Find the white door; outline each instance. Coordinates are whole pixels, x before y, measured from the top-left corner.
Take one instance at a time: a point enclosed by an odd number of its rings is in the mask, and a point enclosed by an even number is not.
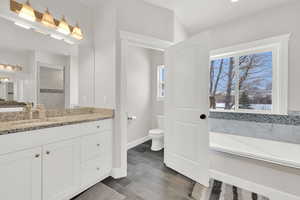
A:
[[[79,189],[80,183],[80,139],[75,139],[44,146],[43,153],[43,200],[50,200],[65,199],[71,195]]]
[[[207,118],[208,114],[208,103],[209,53],[207,40],[200,41],[193,39],[169,48],[166,52],[166,62],[167,70],[165,112],[166,117],[165,125],[165,162],[167,166],[179,172],[205,186],[209,186],[209,145],[208,122]]]
[[[41,182],[42,178],[41,173],[41,148],[37,148],[29,150],[23,151],[0,156],[0,199],[7,200],[41,200],[42,195],[41,192]]]

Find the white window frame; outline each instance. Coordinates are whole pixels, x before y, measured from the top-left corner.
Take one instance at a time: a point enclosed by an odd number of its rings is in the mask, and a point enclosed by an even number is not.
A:
[[[158,65],[157,68],[157,88],[156,86],[157,90],[157,101],[163,101],[165,97],[166,96],[162,96],[161,94],[160,85],[160,69],[164,68],[165,70],[165,65]]]
[[[230,112],[252,113],[273,114],[287,115],[288,111],[288,51],[289,41],[291,34],[288,34],[279,36],[265,39],[224,48],[213,50],[210,53],[210,64],[212,60],[233,57],[238,64],[239,56],[252,54],[266,52],[272,52],[273,62],[272,71],[273,75],[272,80],[272,109],[269,111],[259,110],[255,110],[239,109],[239,106],[235,106],[235,110],[214,109],[210,109],[211,111]],[[235,95],[235,99],[236,105],[238,105],[239,95]],[[239,94],[238,85],[235,85],[235,94]],[[239,74],[239,67],[235,67],[236,74]]]

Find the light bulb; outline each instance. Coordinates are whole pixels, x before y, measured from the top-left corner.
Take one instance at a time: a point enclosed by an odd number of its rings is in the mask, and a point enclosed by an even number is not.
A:
[[[55,24],[53,16],[51,15],[48,9],[47,9],[45,13],[44,13],[42,18],[41,23],[48,27],[53,28],[57,27],[56,26],[56,24]]]
[[[73,30],[71,36],[79,40],[82,40],[83,38],[82,30],[80,28],[78,24],[73,28]]]
[[[63,34],[68,35],[69,35],[71,31],[70,30],[69,26],[66,21],[64,16],[60,21],[58,27],[57,26],[57,31]]]
[[[27,2],[23,4],[21,9],[18,15],[22,18],[23,18],[30,21],[34,21],[36,20],[36,16],[35,15],[34,10],[31,6],[28,0]]]

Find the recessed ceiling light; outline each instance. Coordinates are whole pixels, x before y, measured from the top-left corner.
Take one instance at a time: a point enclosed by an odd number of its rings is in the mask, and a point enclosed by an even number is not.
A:
[[[232,3],[235,3],[239,1],[240,0],[231,0]]]

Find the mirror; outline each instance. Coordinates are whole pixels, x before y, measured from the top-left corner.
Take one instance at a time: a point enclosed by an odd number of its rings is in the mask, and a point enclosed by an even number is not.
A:
[[[21,27],[17,26],[12,22],[0,17],[0,24],[1,28],[0,37],[0,112],[13,111],[21,111],[26,104],[31,104],[34,106],[38,104],[43,104],[46,109],[56,109],[69,108],[76,105],[77,99],[72,93],[79,94],[72,91],[78,89],[76,81],[78,80],[76,76],[78,64],[77,53],[78,46],[68,44],[63,41],[57,40],[32,30],[28,30]],[[72,82],[72,78],[77,79]],[[76,86],[71,86],[71,82]],[[72,96],[73,100],[69,97]]]

